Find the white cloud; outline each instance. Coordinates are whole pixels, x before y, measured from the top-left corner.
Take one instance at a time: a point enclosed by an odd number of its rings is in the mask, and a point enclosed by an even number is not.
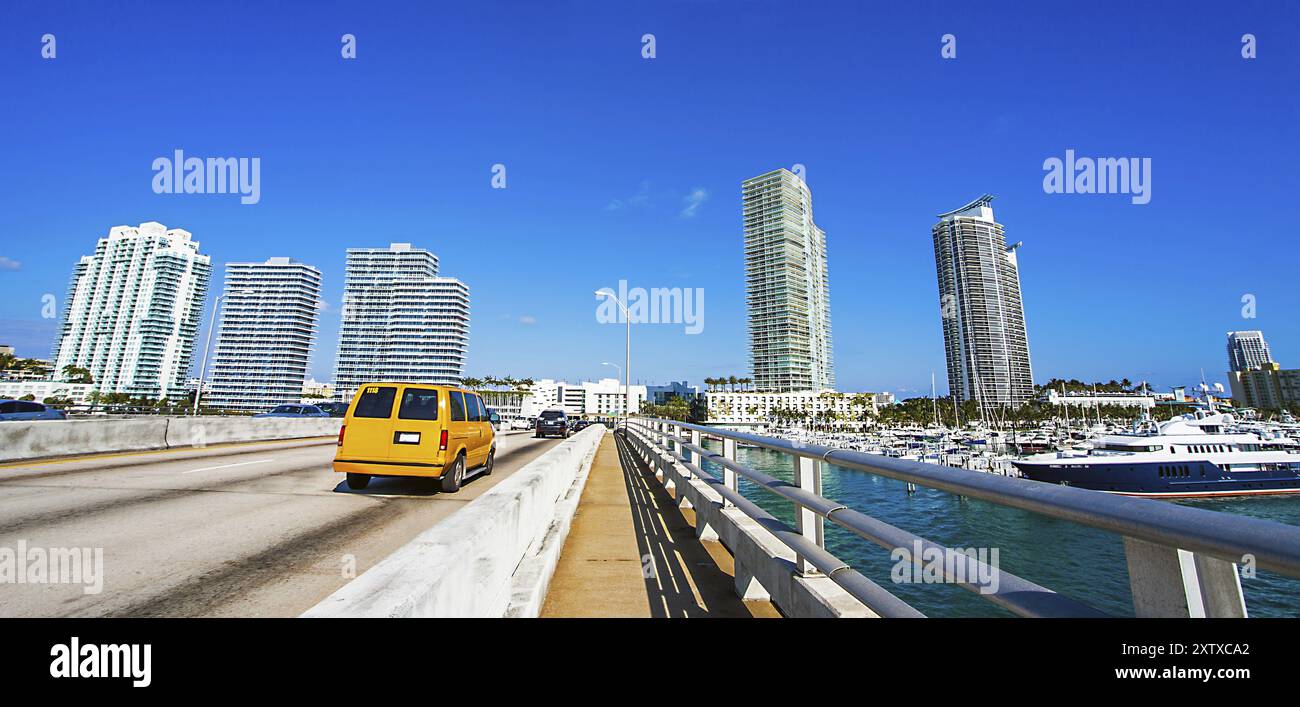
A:
[[[532,325],[536,323],[535,317],[528,315],[523,315],[519,317],[519,323],[527,325]]]
[[[20,261],[13,260],[7,257],[0,256],[0,270],[18,270],[22,267]]]
[[[626,208],[646,206],[650,201],[650,182],[644,180],[640,185],[636,193],[625,199],[615,199],[605,206],[605,211],[611,211],[620,210]]]
[[[684,218],[691,218],[695,216],[703,205],[709,198],[709,192],[705,189],[701,187],[697,187],[683,199],[685,205],[680,214]]]

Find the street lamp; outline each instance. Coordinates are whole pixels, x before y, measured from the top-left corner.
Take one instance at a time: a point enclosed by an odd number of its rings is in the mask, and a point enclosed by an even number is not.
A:
[[[197,416],[199,408],[200,400],[213,330],[215,326],[218,308],[220,301],[231,293],[227,292],[216,296],[209,325],[209,329],[207,334],[201,367],[200,375],[197,382],[193,410],[193,415]],[[235,294],[254,294],[254,290],[242,290]]]
[[[627,324],[625,359],[625,367],[620,370],[624,384],[624,429],[627,430],[627,420],[630,415],[631,402],[630,387],[630,341],[631,319],[628,309],[617,297],[611,289],[595,290],[596,297],[607,297],[614,301],[624,313]]]

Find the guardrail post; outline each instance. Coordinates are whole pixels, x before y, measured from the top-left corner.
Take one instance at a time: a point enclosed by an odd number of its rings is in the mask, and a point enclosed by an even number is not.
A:
[[[702,447],[702,435],[700,431],[696,430],[691,430],[691,444],[697,447]],[[691,463],[698,468],[701,468],[702,462],[702,455],[696,451],[690,451],[690,459]],[[689,478],[691,475],[688,469],[682,476]]]
[[[1124,541],[1135,613],[1139,617],[1246,618],[1246,609],[1239,577],[1234,563],[1172,547],[1160,545],[1125,536]]]
[[[723,467],[723,483],[726,488],[738,492],[738,479],[737,474],[733,469]],[[735,462],[737,458],[737,445],[735,440],[728,438],[723,438],[723,457],[730,461]],[[724,498],[722,504],[724,508],[735,506],[730,501]]]
[[[794,460],[795,481],[797,486],[818,496],[822,494],[822,481],[821,464],[817,460],[795,455]],[[824,520],[813,511],[800,507],[796,507],[796,531],[819,547],[824,547]],[[806,576],[819,574],[818,570],[802,556],[797,556],[797,567],[800,574]]]

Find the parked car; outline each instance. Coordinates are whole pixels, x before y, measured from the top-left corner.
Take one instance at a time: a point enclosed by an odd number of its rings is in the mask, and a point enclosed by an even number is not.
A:
[[[531,422],[529,418],[520,417],[515,419],[510,422],[510,430],[527,430],[532,428],[535,423]]]
[[[468,476],[491,474],[493,470],[496,442],[489,414],[479,395],[463,389],[445,386],[390,382],[365,384],[357,390],[339,433],[337,450],[333,465],[335,472],[346,473],[348,486],[353,489],[365,489],[373,476],[423,477],[434,480],[443,492],[456,492]]]
[[[53,420],[64,420],[68,418],[65,412],[36,402],[7,399],[8,400],[0,400],[0,421]]]
[[[535,437],[539,438],[553,435],[563,438],[569,437],[569,427],[567,414],[562,410],[544,410],[536,420]]]
[[[284,417],[295,418],[309,418],[330,417],[330,414],[324,411],[316,405],[281,405],[274,408],[268,412],[253,415],[254,418]]]
[[[316,404],[316,407],[327,413],[331,417],[336,417],[340,418],[345,416],[348,407],[348,403],[342,402],[325,402]]]

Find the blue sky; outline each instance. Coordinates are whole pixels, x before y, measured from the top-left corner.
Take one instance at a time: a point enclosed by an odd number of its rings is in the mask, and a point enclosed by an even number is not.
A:
[[[1282,2],[1048,3],[1042,8],[1016,2],[517,2],[457,3],[187,3],[9,2],[0,11],[3,238],[0,251],[0,337],[25,355],[48,356],[56,322],[40,319],[41,294],[64,295],[72,266],[113,225],[154,221],[192,231],[221,274],[223,263],[288,255],[321,268],[327,302],[312,368],[317,379],[331,378],[346,248],[410,242],[438,253],[444,273],[469,283],[473,305],[468,373],[587,379],[615,373],[600,362],[623,360],[623,328],[596,323],[593,290],[627,280],[632,286],[705,288],[704,333],[687,336],[679,324],[634,327],[633,378],[654,381],[747,373],[740,181],[777,167],[805,164],[817,221],[827,231],[837,376],[842,390],[928,391],[931,370],[946,389],[930,227],[938,214],[988,192],[1011,241],[1017,240],[1035,378],[1149,379],[1163,386],[1223,378],[1225,331],[1262,328],[1283,366],[1300,367],[1297,224],[1300,220],[1299,4]],[[154,195],[150,163],[178,148],[193,156],[260,156],[262,202],[243,206],[236,195]],[[1127,196],[1044,194],[1042,161],[1068,149],[1085,156],[1152,158],[1152,202],[1138,207]],[[1258,59],[1241,58],[1241,35],[1257,35]],[[506,164],[508,189],[491,189],[491,166]],[[957,58],[940,58],[940,36],[957,36]],[[357,59],[339,57],[344,33],[357,36]],[[44,33],[57,36],[57,59],[39,56]],[[640,56],[644,33],[656,34],[657,58]],[[1257,318],[1241,318],[1244,294],[1256,297]]]

